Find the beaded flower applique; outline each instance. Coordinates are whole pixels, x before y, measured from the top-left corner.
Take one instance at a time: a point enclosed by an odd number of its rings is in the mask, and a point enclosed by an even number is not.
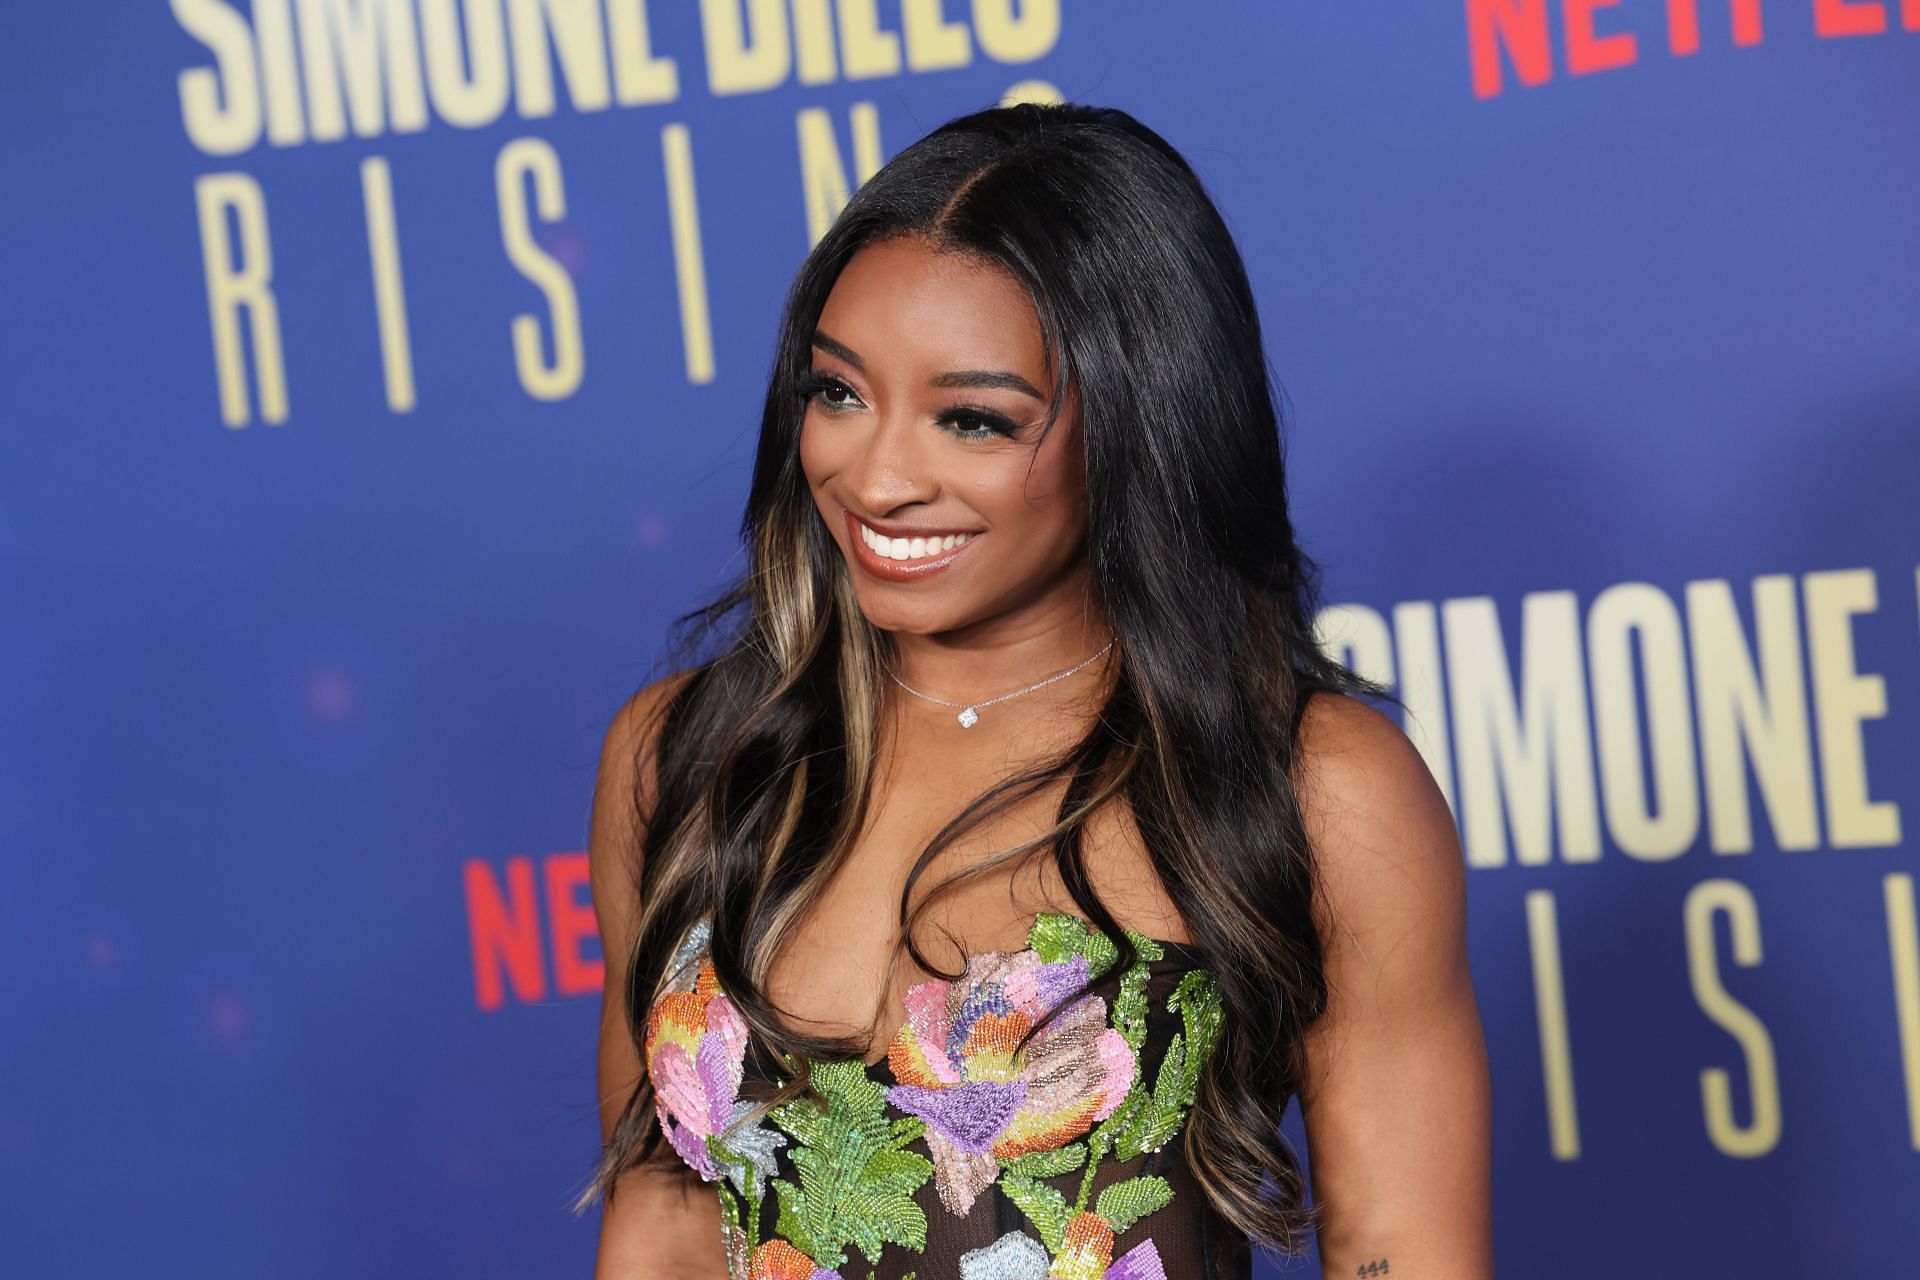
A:
[[[929,1224],[916,1194],[932,1178],[939,1206],[963,1216],[995,1185],[1031,1223],[959,1258],[960,1280],[1166,1280],[1162,1258],[1150,1238],[1114,1259],[1115,1237],[1172,1201],[1173,1187],[1159,1175],[1128,1176],[1093,1193],[1096,1170],[1109,1158],[1129,1163],[1174,1138],[1193,1101],[1198,1075],[1217,1038],[1222,1009],[1216,985],[1204,968],[1186,971],[1165,1001],[1166,1011],[1181,1019],[1149,1087],[1138,1062],[1147,1031],[1149,965],[1166,955],[1160,943],[1129,932],[1139,958],[1120,977],[1114,1000],[1084,992],[1020,1049],[1020,1041],[1048,1012],[1119,961],[1116,947],[1077,916],[1044,911],[1033,921],[1025,951],[974,955],[960,978],[919,983],[906,993],[907,1022],[893,1036],[886,1060],[891,1088],[871,1079],[881,1063],[802,1063],[815,1096],[785,1102],[751,1125],[752,1106],[739,1097],[748,1032],[706,959],[707,921],[694,925],[669,966],[673,979],[647,1020],[645,1052],[663,1132],[674,1149],[719,1194],[730,1276],[737,1280],[852,1280],[851,1251],[876,1265],[888,1245],[924,1252]],[[776,1210],[773,1232],[762,1239],[769,1190]],[[789,1149],[790,1176],[780,1176],[780,1150]]]

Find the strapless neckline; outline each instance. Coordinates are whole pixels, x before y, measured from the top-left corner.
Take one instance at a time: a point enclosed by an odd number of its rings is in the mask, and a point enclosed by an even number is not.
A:
[[[1132,967],[1118,969],[1118,948],[1081,916],[1047,910],[1034,916],[1024,949],[977,951],[956,979],[929,978],[907,989],[904,1019],[879,1060],[787,1061],[811,1088],[801,1096],[769,1107],[768,1078],[747,1071],[751,1034],[717,980],[707,951],[711,922],[696,922],[670,958],[667,982],[647,1021],[644,1051],[661,1128],[671,1147],[719,1193],[729,1274],[744,1280],[823,1280],[958,1275],[963,1280],[1040,1280],[1056,1274],[1110,1280],[1183,1280],[1188,1271],[1165,1269],[1168,1257],[1201,1262],[1206,1276],[1245,1276],[1245,1243],[1223,1225],[1185,1167],[1179,1135],[1223,1013],[1204,947],[1127,932],[1138,953]]]
[[[1152,937],[1130,930],[1125,930],[1137,944],[1145,942],[1162,954],[1148,962],[1157,966],[1176,960],[1188,968],[1205,968],[1209,952],[1202,945]],[[693,926],[677,948],[668,966],[669,975],[682,974],[704,955],[710,931],[710,920],[703,918]],[[1029,939],[1049,921],[1080,929],[1092,937],[1104,937],[1092,921],[1068,912],[1046,910],[1035,913],[1029,932]],[[978,961],[999,956],[1015,956],[1034,949],[1030,946],[1019,950],[986,949],[970,953],[962,960],[963,973]],[[890,1053],[874,1060],[848,1059],[843,1061],[862,1066],[870,1073],[878,1071],[891,1081]],[[886,1042],[890,1045],[910,1023],[910,1016],[888,1031]],[[946,981],[932,977],[926,981]]]

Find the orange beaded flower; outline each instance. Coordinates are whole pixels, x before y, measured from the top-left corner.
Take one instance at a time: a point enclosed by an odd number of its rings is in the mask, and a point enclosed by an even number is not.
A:
[[[753,1253],[747,1274],[748,1280],[842,1280],[840,1272],[817,1266],[813,1260],[784,1240],[772,1240],[762,1244]]]

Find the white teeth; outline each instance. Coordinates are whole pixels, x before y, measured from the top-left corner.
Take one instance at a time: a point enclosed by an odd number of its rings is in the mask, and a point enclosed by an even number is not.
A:
[[[935,537],[890,538],[860,524],[862,538],[878,557],[899,561],[921,558],[942,553],[967,542],[972,534],[951,534]]]

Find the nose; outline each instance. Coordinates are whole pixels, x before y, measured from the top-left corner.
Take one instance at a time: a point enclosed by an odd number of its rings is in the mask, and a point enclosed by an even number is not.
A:
[[[877,517],[901,507],[933,501],[939,495],[940,487],[927,446],[932,431],[903,412],[876,413],[857,447],[858,453],[844,474],[850,497]]]

